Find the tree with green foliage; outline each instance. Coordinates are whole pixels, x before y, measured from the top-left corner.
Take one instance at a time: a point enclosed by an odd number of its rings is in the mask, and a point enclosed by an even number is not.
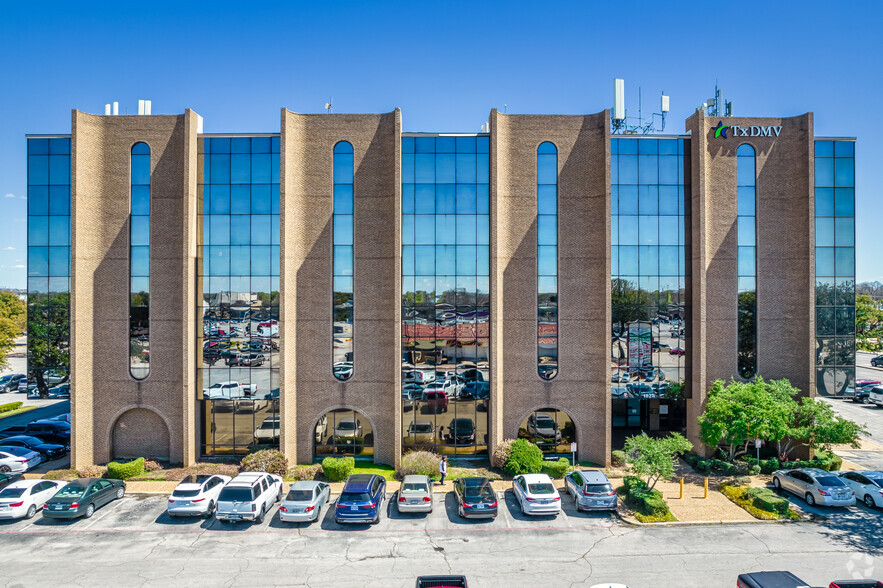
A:
[[[8,355],[15,345],[15,340],[26,327],[26,304],[10,291],[0,291],[0,369],[8,368]]]
[[[780,452],[787,455],[795,445],[805,445],[814,450],[830,450],[832,445],[839,444],[845,444],[856,448],[860,447],[860,436],[869,434],[865,425],[861,425],[837,415],[833,407],[826,402],[814,398],[804,397],[801,401],[794,414],[794,420],[789,432],[790,437]]]
[[[29,370],[33,372],[40,395],[44,397],[48,396],[48,386],[45,379],[45,373],[50,370],[56,370],[65,374],[63,382],[69,379],[70,356],[69,352],[70,340],[70,293],[64,292],[43,296],[38,303],[29,305],[27,309]]]
[[[652,438],[643,433],[626,439],[624,450],[627,462],[631,465],[634,472],[640,476],[647,476],[648,489],[652,490],[657,482],[663,478],[667,479],[673,476],[676,458],[681,454],[691,450],[694,445],[679,433],[673,433],[666,437],[660,438]]]

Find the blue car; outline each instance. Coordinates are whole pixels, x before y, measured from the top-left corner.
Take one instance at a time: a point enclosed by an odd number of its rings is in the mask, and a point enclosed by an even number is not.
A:
[[[348,477],[343,490],[336,504],[335,519],[338,524],[351,522],[362,523],[375,523],[379,521],[385,498],[386,482],[384,478],[373,474],[356,474]]]

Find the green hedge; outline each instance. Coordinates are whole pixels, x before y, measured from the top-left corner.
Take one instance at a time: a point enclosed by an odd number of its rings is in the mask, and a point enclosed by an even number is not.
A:
[[[660,490],[650,490],[645,482],[639,478],[634,476],[627,476],[623,481],[625,492],[625,499],[626,503],[635,513],[643,518],[650,517],[653,521],[664,520],[674,520]]]
[[[550,477],[554,479],[560,479],[565,476],[570,468],[570,463],[568,459],[563,457],[555,461],[543,461],[543,473],[546,473]]]
[[[777,513],[783,515],[787,514],[790,504],[788,500],[779,496],[773,491],[767,488],[750,488],[744,492],[744,498],[750,498],[755,506],[760,509]]]
[[[611,454],[611,462],[613,466],[618,467],[625,467],[627,464],[627,457],[624,451],[620,450],[614,450]]]
[[[322,467],[323,473],[326,479],[331,482],[340,482],[345,480],[353,472],[355,465],[354,457],[344,457],[340,458],[330,457],[325,457],[322,462]]]
[[[0,405],[0,413],[9,412],[17,410],[22,407],[23,403],[24,402],[19,401],[10,403]]]
[[[816,450],[816,459],[810,460],[780,461],[776,458],[762,459],[759,463],[762,474],[771,474],[775,471],[781,469],[816,468],[822,469],[828,471],[834,471],[839,470],[842,466],[842,458],[832,453],[821,450]],[[749,464],[753,465],[758,464],[757,458],[745,456],[742,459]]]
[[[107,464],[107,471],[105,475],[108,478],[124,480],[144,474],[145,462],[144,457],[140,457],[127,463],[111,462]]]
[[[511,452],[505,464],[504,471],[513,476],[520,474],[533,473],[540,473],[543,468],[543,456],[541,451],[538,446],[525,439],[517,439],[512,443]]]

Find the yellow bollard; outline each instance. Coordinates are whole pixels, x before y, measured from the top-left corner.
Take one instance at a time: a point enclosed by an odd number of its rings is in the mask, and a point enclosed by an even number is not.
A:
[[[682,499],[683,499],[684,479],[685,478],[680,478],[680,493],[679,498]]]
[[[704,480],[704,494],[703,498],[706,499],[707,499],[708,491],[708,480],[707,476]]]

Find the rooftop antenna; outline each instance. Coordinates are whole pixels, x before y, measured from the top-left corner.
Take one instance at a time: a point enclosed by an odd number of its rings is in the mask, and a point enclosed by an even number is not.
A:
[[[642,89],[639,85],[639,97],[638,116],[629,116],[625,104],[625,92],[624,79],[616,78],[614,82],[614,104],[611,115],[611,134],[650,134],[660,132],[664,132],[666,116],[670,109],[670,98],[662,92],[660,104],[660,112],[654,112],[644,119],[643,112]],[[657,129],[657,118],[660,124]]]
[[[733,116],[733,103],[730,101],[724,101],[722,97],[722,92],[716,79],[715,86],[714,97],[709,99],[696,109],[703,110],[706,116],[717,117],[729,117]]]
[[[331,114],[333,110],[333,97],[330,97],[328,102],[327,103],[326,102],[324,107],[327,112],[327,113]]]
[[[507,112],[508,105],[504,103],[504,114],[508,113]]]

